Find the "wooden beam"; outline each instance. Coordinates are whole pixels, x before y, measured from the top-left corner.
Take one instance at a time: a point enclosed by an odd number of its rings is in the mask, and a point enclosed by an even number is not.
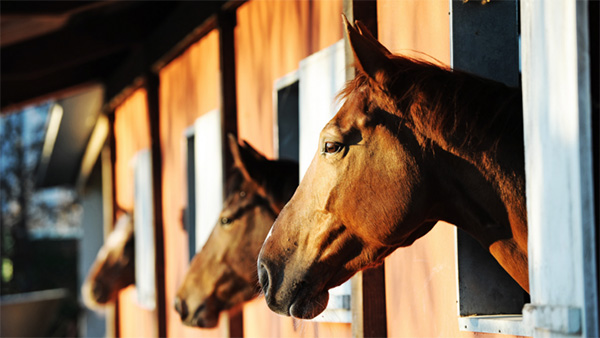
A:
[[[353,277],[352,282],[352,310],[353,314],[352,331],[353,337],[361,338],[364,337],[387,337],[387,322],[386,303],[385,280],[385,265],[381,264],[380,266],[362,271]],[[377,1],[344,0],[344,13],[351,22],[358,20],[362,22],[370,31],[374,37],[378,37],[377,16]],[[351,65],[354,60],[349,45],[347,45],[346,58],[348,64]],[[348,80],[354,77],[354,73],[347,73]]]
[[[160,139],[160,116],[159,93],[160,81],[159,76],[153,73],[146,73],[144,84],[147,92],[148,114],[150,129],[151,150],[152,158],[152,176],[153,198],[155,252],[156,294],[157,329],[158,337],[166,337],[167,333],[166,326],[166,304],[165,281],[164,237],[162,203],[162,159]]]
[[[107,209],[111,209],[107,216],[111,219],[104,224],[110,223],[110,230],[105,224],[104,235],[105,241],[114,228],[114,222],[116,218],[116,213],[119,208],[116,201],[116,149],[115,124],[115,112],[113,111],[109,114],[107,114],[109,122],[109,133],[107,143],[109,149],[110,163],[110,173],[106,175],[110,182],[109,196],[104,199],[109,201],[110,205]],[[106,337],[113,337],[117,338],[121,337],[120,331],[119,312],[119,302],[118,297],[113,304],[107,306],[106,317]]]
[[[236,69],[235,58],[235,44],[234,29],[236,25],[236,11],[223,11],[218,14],[219,42],[220,69],[221,101],[222,133],[223,157],[224,178],[233,164],[233,160],[228,145],[227,134],[231,133],[237,137],[238,132],[237,113]]]
[[[238,307],[240,308],[235,308],[229,311],[228,312],[228,338],[241,338],[244,336],[243,331],[243,307]]]
[[[235,51],[235,39],[234,30],[237,21],[236,14],[236,9],[234,9],[220,12],[217,16],[217,23],[219,31],[220,82],[221,88],[221,115],[222,137],[223,176],[227,182],[227,177],[233,164],[233,159],[229,148],[227,135],[231,133],[237,137],[238,133],[237,110],[236,74]],[[242,309],[229,310],[228,333],[229,337],[243,337],[243,313]]]

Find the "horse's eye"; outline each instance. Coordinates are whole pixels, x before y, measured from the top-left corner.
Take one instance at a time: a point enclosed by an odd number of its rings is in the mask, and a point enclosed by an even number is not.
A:
[[[343,146],[339,143],[335,142],[325,142],[324,147],[324,153],[333,154],[333,153],[337,153],[342,147]]]
[[[241,198],[242,196],[242,198],[246,196],[246,193],[243,191],[242,190],[239,194]]]
[[[230,225],[232,221],[231,219],[226,217],[223,217],[220,219],[221,225],[225,226]]]

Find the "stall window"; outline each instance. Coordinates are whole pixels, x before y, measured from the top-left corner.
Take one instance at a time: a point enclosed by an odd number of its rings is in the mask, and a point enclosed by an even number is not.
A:
[[[183,215],[188,233],[189,255],[191,261],[196,252],[200,251],[206,242],[215,225],[223,206],[223,175],[221,127],[221,114],[219,110],[214,110],[200,116],[194,124],[185,131],[185,152],[187,159],[186,167],[188,191],[188,205]]]
[[[504,83],[512,87],[520,87],[519,42],[519,5],[517,0],[491,2],[483,4],[479,1],[467,2],[452,0],[452,64],[453,68],[469,72]],[[522,322],[522,308],[529,300],[528,294],[504,271],[487,250],[469,235],[457,228],[456,244],[457,248],[458,308],[460,329],[467,331],[529,335],[528,329]],[[489,315],[505,315],[491,317]]]

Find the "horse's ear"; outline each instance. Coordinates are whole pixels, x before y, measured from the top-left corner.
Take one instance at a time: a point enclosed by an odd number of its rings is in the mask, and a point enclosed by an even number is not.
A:
[[[355,57],[355,66],[367,75],[372,79],[382,84],[387,79],[386,75],[393,69],[392,63],[390,59],[391,52],[375,39],[366,27],[358,21],[355,24],[356,28],[349,22],[345,15],[342,16],[345,24],[347,36]]]
[[[261,165],[267,159],[252,147],[248,142],[244,141],[242,146],[239,144],[237,138],[231,134],[228,134],[229,145],[233,158],[235,167],[238,168],[246,180],[251,181],[260,181],[261,169]]]

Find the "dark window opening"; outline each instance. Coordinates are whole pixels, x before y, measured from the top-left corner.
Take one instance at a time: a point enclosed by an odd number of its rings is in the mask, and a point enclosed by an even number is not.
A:
[[[195,144],[195,135],[192,133],[186,137],[186,146],[187,169],[186,167],[187,177],[188,194],[187,201],[187,207],[184,212],[185,223],[185,227],[188,234],[188,241],[189,259],[192,260],[196,252],[196,212],[195,207],[196,203],[195,180]]]
[[[299,80],[288,85],[277,90],[277,114],[278,140],[279,144],[278,155],[280,159],[286,159],[299,162]]]
[[[452,0],[452,26],[453,68],[462,70],[504,83],[512,87],[520,87],[519,9],[519,2],[515,0],[491,2],[483,5],[480,1],[467,2]],[[459,316],[506,314],[520,314],[525,303],[529,302],[529,295],[509,276],[488,251],[464,231],[458,229],[457,240],[457,251],[459,290]]]

